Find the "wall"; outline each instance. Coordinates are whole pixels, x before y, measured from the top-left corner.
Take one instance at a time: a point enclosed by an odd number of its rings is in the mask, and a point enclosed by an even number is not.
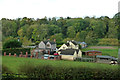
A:
[[[61,55],[61,59],[69,60],[73,60],[73,55]]]
[[[38,48],[44,48],[45,50],[45,45],[43,41],[41,41],[38,46]]]
[[[57,50],[65,49],[69,48],[64,44]]]

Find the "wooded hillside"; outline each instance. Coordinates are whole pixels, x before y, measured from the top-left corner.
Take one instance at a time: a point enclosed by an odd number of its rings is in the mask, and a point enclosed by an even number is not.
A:
[[[65,18],[61,17],[58,19],[54,18],[56,17],[50,18],[45,17],[41,19],[36,19],[36,20],[32,18],[26,18],[28,17],[13,19],[14,20],[3,18],[1,19],[2,23],[3,43],[7,38],[11,37],[16,38],[20,38],[20,41],[25,45],[31,45],[31,43],[37,43],[41,41],[41,40],[45,40],[49,39],[51,40],[56,39],[56,41],[58,44],[59,45],[68,40],[74,40],[82,42],[83,41],[90,45],[117,45],[119,44],[115,41],[118,41],[119,37],[119,33],[118,33],[120,29],[119,30],[120,24],[119,25],[120,20],[120,16],[119,18],[120,13],[118,13],[112,18],[110,18],[106,16],[101,16],[100,18],[92,17],[88,17],[88,16],[84,18],[73,18],[69,17]],[[103,42],[106,41],[110,42],[110,44],[108,43]],[[111,42],[112,40],[112,44]]]

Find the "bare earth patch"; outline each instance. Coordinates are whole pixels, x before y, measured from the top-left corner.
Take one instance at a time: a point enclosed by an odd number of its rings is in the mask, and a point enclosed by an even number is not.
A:
[[[96,46],[94,47],[95,46],[89,48],[100,49],[116,49],[114,47],[108,46]]]

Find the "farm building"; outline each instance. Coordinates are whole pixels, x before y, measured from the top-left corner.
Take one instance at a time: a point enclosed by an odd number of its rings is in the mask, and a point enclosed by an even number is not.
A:
[[[61,59],[72,60],[74,60],[78,57],[82,57],[82,53],[81,50],[77,49],[68,49],[64,50],[59,50],[58,54],[61,55]]]
[[[89,56],[91,56],[102,55],[102,52],[100,51],[92,50],[88,50],[90,51],[86,51],[85,50],[84,55]]]
[[[111,56],[107,56],[97,55],[96,58],[96,62],[101,63],[110,63],[112,61],[117,61],[117,59]]]

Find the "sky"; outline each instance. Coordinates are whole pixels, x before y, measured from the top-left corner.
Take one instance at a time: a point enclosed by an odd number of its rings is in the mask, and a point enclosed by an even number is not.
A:
[[[120,0],[0,0],[0,19],[2,18],[6,18],[13,19],[26,17],[31,18],[44,18],[45,16],[49,18],[56,17],[68,17],[68,16],[73,18],[76,17],[80,17],[84,18],[86,16],[92,17],[94,16],[98,17],[103,16],[107,16],[111,18],[118,12],[118,3]]]

